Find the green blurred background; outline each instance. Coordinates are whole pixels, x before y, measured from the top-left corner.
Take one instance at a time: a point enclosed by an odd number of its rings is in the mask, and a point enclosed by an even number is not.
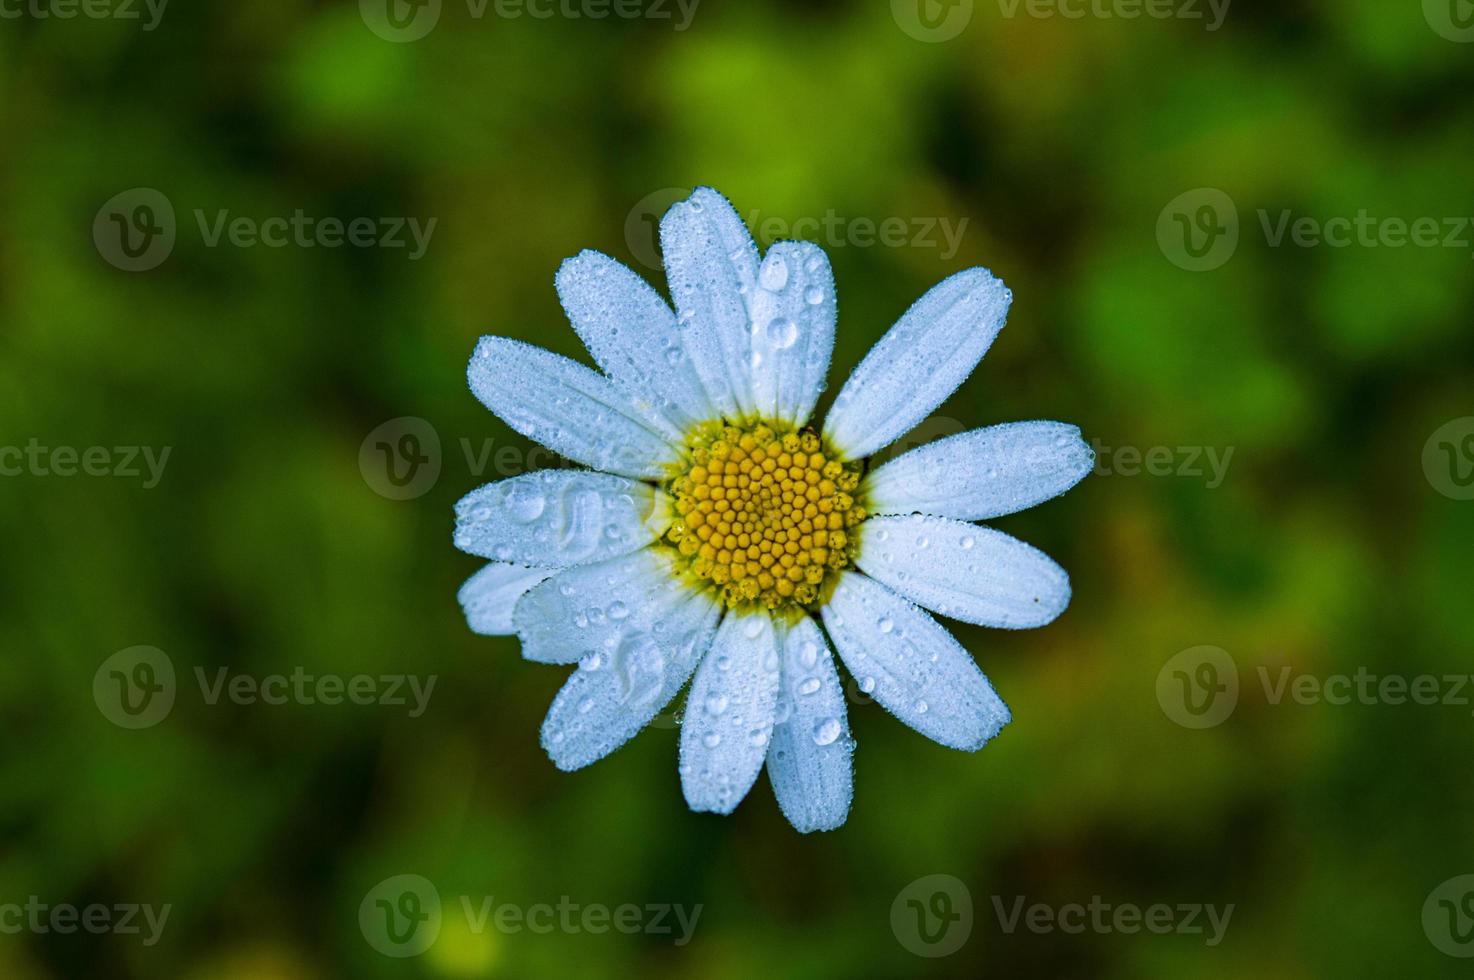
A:
[[[4,978],[665,977],[1033,976],[1135,978],[1467,976],[1467,961],[1440,952],[1422,914],[1435,887],[1474,868],[1469,706],[1272,704],[1256,670],[1414,675],[1470,672],[1474,504],[1424,463],[1439,427],[1474,413],[1472,247],[1272,247],[1258,216],[1474,216],[1474,48],[1443,35],[1433,0],[1236,0],[1218,31],[1195,19],[1037,16],[995,0],[968,5],[703,0],[692,14],[648,0],[634,17],[540,19],[448,0],[425,37],[397,41],[382,4],[176,4],[157,21],[6,14],[0,30],[0,445],[172,447],[162,479],[23,473],[0,478],[1,902],[171,904],[159,942],[125,934],[0,933]],[[952,626],[1012,707],[1015,722],[977,756],[941,749],[855,696],[856,806],[840,832],[801,838],[785,823],[764,777],[730,819],[687,812],[676,773],[676,729],[666,722],[588,771],[557,773],[536,742],[540,721],[566,672],[521,662],[515,641],[471,635],[454,594],[480,563],[450,547],[451,504],[480,483],[527,468],[529,447],[470,396],[463,369],[479,334],[513,335],[583,358],[551,287],[559,261],[588,246],[628,261],[660,286],[647,219],[695,184],[714,184],[756,221],[842,218],[817,237],[833,258],[842,312],[830,392],[913,299],[954,270],[986,264],[1016,292],[1010,323],[980,368],[915,439],[1018,418],[1068,419],[1103,447],[1101,473],[1061,499],[997,524],[1048,551],[1072,573],[1074,604],[1054,626],[1019,634]],[[436,219],[423,258],[404,248],[210,245],[195,216],[293,216]],[[428,711],[381,705],[207,703],[194,676],[435,674]],[[1234,904],[1226,936],[1007,931],[994,906],[1028,903]],[[460,908],[472,902],[702,905],[690,943],[654,934],[473,930]],[[419,957],[381,956],[359,925],[359,905],[379,881],[422,874],[445,900],[440,938]],[[92,696],[100,664],[136,644],[165,650],[179,676],[173,712],[151,728],[120,728]],[[1200,644],[1226,649],[1243,687],[1233,716],[1203,731],[1175,724],[1157,694],[1164,663]],[[1216,269],[1186,271],[1157,236],[1169,202],[1202,187],[1224,191],[1241,215],[1237,251]],[[939,959],[913,954],[891,908],[911,882],[940,872],[966,883],[975,915],[959,950]],[[107,201],[142,187],[173,206],[177,241],[154,269],[127,272],[92,235]],[[421,418],[440,439],[438,479],[394,500],[359,452],[383,423]],[[1116,448],[1172,448],[1171,473],[1130,473]],[[1234,453],[1223,480],[1181,471],[1205,449]],[[906,241],[866,243],[865,222],[904,221]],[[968,222],[954,255],[925,221]]]

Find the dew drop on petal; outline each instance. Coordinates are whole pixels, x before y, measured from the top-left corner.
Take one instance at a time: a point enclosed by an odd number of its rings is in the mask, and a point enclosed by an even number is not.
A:
[[[814,728],[813,737],[814,741],[817,745],[824,746],[831,744],[837,740],[841,732],[840,722],[834,718],[828,718],[818,723]]]
[[[793,346],[798,336],[798,328],[794,321],[785,317],[777,317],[768,324],[766,331],[769,343],[776,349],[782,350]]]
[[[779,257],[773,256],[763,264],[759,274],[760,283],[764,289],[775,292],[782,290],[788,284],[789,274],[789,269],[786,261]]]

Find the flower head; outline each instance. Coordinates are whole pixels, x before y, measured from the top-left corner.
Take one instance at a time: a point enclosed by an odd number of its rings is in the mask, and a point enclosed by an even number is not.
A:
[[[854,748],[833,649],[864,691],[911,727],[945,746],[976,751],[1010,720],[1009,711],[967,652],[926,610],[968,623],[1010,629],[1045,626],[1067,606],[1071,591],[1065,571],[1033,547],[974,522],[1018,512],[1066,491],[1091,471],[1093,455],[1074,426],[1040,421],[981,428],[931,443],[870,469],[869,458],[920,423],[971,373],[1003,326],[1012,294],[986,269],[966,269],[933,288],[878,342],[841,389],[822,428],[810,424],[833,348],[837,306],[826,254],[811,243],[782,242],[761,254],[730,203],[705,187],[665,215],[660,234],[675,312],[646,282],[609,257],[589,251],[565,262],[556,279],[562,305],[603,373],[518,341],[485,336],[469,363],[470,388],[508,426],[590,469],[542,471],[480,487],[457,504],[456,546],[491,560],[459,592],[472,629],[483,634],[520,636],[525,659],[577,666],[545,718],[542,745],[559,768],[577,770],[613,752],[663,711],[690,681],[680,738],[680,778],[692,809],[731,813],[766,765],[780,807],[799,831],[834,829],[846,820],[852,797]]]

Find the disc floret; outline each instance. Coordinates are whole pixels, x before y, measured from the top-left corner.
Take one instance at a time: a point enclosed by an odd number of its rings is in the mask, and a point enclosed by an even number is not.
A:
[[[866,516],[853,497],[861,476],[859,465],[840,462],[812,431],[796,431],[766,422],[748,427],[717,423],[700,428],[689,442],[684,469],[668,483],[677,516],[664,539],[681,555],[690,574],[714,588],[728,607],[759,606],[772,610],[811,605],[819,598],[829,577],[851,564],[855,528]]]

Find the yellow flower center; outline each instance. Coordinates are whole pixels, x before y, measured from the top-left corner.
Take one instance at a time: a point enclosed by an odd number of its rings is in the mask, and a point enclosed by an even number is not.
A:
[[[828,576],[850,564],[853,528],[866,516],[852,495],[861,478],[858,464],[845,465],[827,455],[819,437],[810,431],[796,432],[766,423],[747,427],[713,424],[700,428],[689,441],[685,470],[668,483],[677,516],[665,538],[687,561],[690,574],[714,586],[728,607],[758,604],[771,610],[815,603]]]

